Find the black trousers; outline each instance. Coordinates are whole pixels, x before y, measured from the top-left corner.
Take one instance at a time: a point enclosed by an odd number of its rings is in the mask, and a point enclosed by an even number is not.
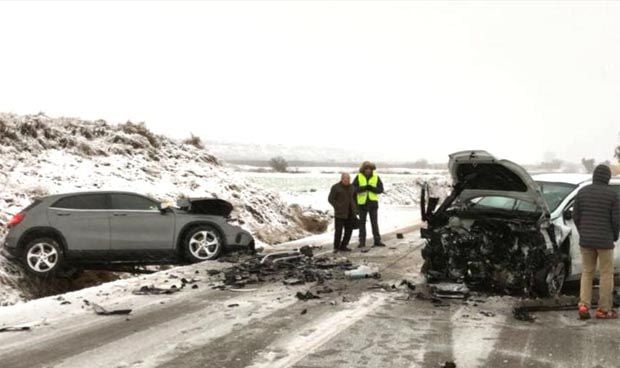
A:
[[[377,244],[381,242],[381,237],[379,229],[378,220],[378,206],[359,206],[359,241],[360,245],[365,245],[366,239],[366,221],[368,214],[370,217],[370,219],[374,241],[374,244]]]
[[[335,221],[334,247],[334,249],[339,249],[347,246],[351,238],[352,233],[353,229],[353,224],[351,219],[344,219],[336,218]],[[344,237],[343,234],[343,228],[344,230]]]

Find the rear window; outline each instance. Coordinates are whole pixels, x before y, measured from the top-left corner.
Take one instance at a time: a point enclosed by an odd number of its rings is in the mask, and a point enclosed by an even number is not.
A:
[[[106,199],[106,195],[102,194],[90,194],[88,195],[80,195],[68,197],[63,198],[54,203],[51,207],[66,209],[93,210],[98,210],[107,209]]]
[[[37,199],[35,199],[32,203],[23,209],[22,212],[26,212],[32,209],[41,203],[41,200]]]
[[[125,194],[111,194],[111,208],[115,210],[158,210],[158,203],[154,201],[144,197],[135,195]]]

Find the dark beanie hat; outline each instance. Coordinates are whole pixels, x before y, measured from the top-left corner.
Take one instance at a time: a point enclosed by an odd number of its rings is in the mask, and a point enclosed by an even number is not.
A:
[[[597,166],[594,170],[593,175],[593,181],[594,183],[603,184],[609,184],[611,177],[611,170],[609,166],[601,164]]]

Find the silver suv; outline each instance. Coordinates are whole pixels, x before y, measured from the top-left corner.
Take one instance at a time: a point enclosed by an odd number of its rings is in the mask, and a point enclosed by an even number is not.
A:
[[[84,192],[48,196],[36,200],[8,222],[9,231],[2,250],[3,254],[24,264],[29,272],[42,276],[51,274],[66,266],[77,267],[97,266],[118,263],[146,265],[151,264],[189,263],[215,259],[225,250],[236,248],[254,249],[254,240],[251,234],[237,226],[226,223],[233,207],[230,203],[217,199],[191,199],[180,201],[175,208],[165,206],[150,198],[139,194],[127,192]]]

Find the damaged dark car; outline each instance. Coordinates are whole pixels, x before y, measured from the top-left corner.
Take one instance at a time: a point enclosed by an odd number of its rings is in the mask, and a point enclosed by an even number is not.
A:
[[[427,222],[427,227],[421,230],[421,235],[427,241],[422,253],[424,260],[422,271],[430,283],[444,281],[464,283],[472,289],[486,290],[502,294],[552,296],[559,294],[566,280],[578,278],[581,263],[578,247],[578,233],[572,221],[572,203],[576,194],[581,187],[588,184],[588,178],[557,174],[552,177],[540,177],[546,181],[536,181],[520,166],[510,161],[497,159],[485,151],[462,151],[450,155],[449,169],[453,182],[453,191],[441,204],[439,199],[428,196],[429,187],[423,188],[421,204],[423,220]]]
[[[254,240],[251,234],[237,226],[229,223],[229,216],[233,209],[233,205],[224,200],[207,198],[178,200],[176,207],[168,206],[146,196],[129,192],[83,192],[48,196],[36,200],[29,206],[14,216],[8,224],[9,230],[2,251],[6,255],[21,262],[30,273],[42,276],[70,267],[79,268],[119,265],[144,265],[190,263],[216,259],[225,251],[240,249],[254,250]]]

